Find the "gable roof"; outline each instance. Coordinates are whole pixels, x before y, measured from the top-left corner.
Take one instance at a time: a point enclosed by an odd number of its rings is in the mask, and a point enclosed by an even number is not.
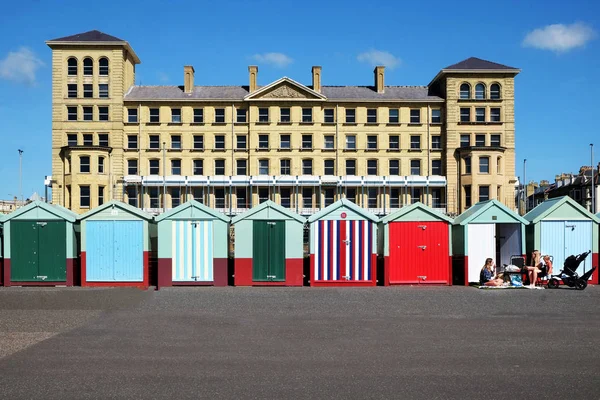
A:
[[[444,70],[517,70],[516,68],[493,62],[474,57],[469,58],[452,65],[446,67]]]
[[[521,223],[527,225],[530,223],[519,215],[511,210],[503,204],[494,199],[486,201],[480,202],[472,206],[464,212],[454,219],[454,225],[465,225],[469,223],[475,219],[484,212],[491,208],[497,208]]]
[[[305,223],[306,219],[298,214],[294,213],[270,200],[268,200],[252,208],[246,212],[237,216],[232,219],[231,223],[234,224],[251,216],[265,209],[266,208],[270,208],[275,210],[301,223]]]
[[[59,217],[67,221],[72,223],[76,222],[77,217],[73,212],[69,211],[64,211],[64,208],[60,208],[50,204],[40,201],[34,201],[20,208],[5,216],[2,222],[6,222],[18,216],[26,213],[35,208],[40,208],[49,213]]]
[[[111,208],[118,208],[125,211],[135,215],[139,217],[148,221],[153,220],[153,216],[141,210],[126,203],[115,200],[112,200],[83,214],[78,217],[78,220],[83,220],[88,218],[106,209]]]
[[[531,223],[536,223],[542,220],[558,208],[565,204],[565,203],[572,207],[584,216],[593,220],[597,223],[600,223],[600,218],[594,215],[574,200],[567,196],[560,197],[554,198],[545,201],[536,207],[523,217]]]
[[[420,202],[416,202],[416,203],[403,207],[388,215],[379,221],[385,224],[393,221],[399,218],[404,215],[408,214],[416,210],[421,210],[437,219],[451,223],[453,222],[452,218],[451,218],[440,212],[438,212],[431,208]]]
[[[123,42],[125,41],[114,36],[101,32],[97,30],[92,30],[90,31],[81,33],[73,35],[63,37],[51,40],[50,42],[106,42]]]
[[[182,212],[187,209],[194,208],[202,211],[212,216],[225,222],[229,222],[231,220],[223,214],[197,201],[192,199],[170,210],[155,217],[155,221],[159,222]]]
[[[324,217],[330,214],[336,210],[340,208],[345,207],[355,212],[365,218],[373,222],[378,222],[379,218],[373,214],[360,207],[353,202],[345,198],[343,198],[322,209],[318,212],[312,215],[308,218],[308,222],[311,223]]]
[[[245,96],[244,100],[254,100],[262,94],[263,94],[283,83],[287,83],[303,92],[306,92],[313,96],[317,99],[326,100],[326,96],[313,90],[310,88],[297,82],[290,78],[284,76],[268,85],[264,86],[257,90]],[[294,98],[295,101],[299,99]],[[270,97],[269,100],[273,100]],[[314,99],[308,99],[311,100],[316,100]]]

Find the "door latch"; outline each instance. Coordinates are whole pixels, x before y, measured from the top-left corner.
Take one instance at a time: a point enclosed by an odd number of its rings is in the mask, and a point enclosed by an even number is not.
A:
[[[276,275],[267,275],[266,277],[269,279],[275,279],[276,277]]]
[[[425,225],[418,225],[418,229],[419,228],[423,230],[424,230],[428,227]]]
[[[416,246],[419,248],[423,250],[425,250],[427,246],[426,245],[422,245],[420,246]]]
[[[42,227],[46,226],[47,224],[47,222],[37,222],[36,224]]]
[[[45,276],[37,276],[36,278],[38,279],[45,280],[49,277]]]
[[[270,225],[275,226],[276,224],[276,222],[267,222],[267,225]]]
[[[348,281],[350,280],[350,276],[348,275],[341,277]]]
[[[347,245],[348,245],[352,242],[349,240],[342,240],[343,243]]]

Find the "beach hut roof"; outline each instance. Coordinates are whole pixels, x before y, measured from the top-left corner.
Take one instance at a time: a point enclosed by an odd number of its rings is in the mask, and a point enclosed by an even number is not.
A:
[[[529,223],[528,221],[511,210],[499,201],[493,199],[477,203],[468,209],[456,218],[454,220],[454,225],[465,225],[473,221],[479,216],[491,208],[496,208],[500,211],[504,213],[511,218],[515,220],[515,222],[519,222],[527,226]]]
[[[126,203],[115,200],[112,200],[83,214],[78,217],[79,220],[83,220],[88,218],[100,212],[109,208],[117,208],[130,213],[148,221],[153,221],[153,216],[141,210]]]
[[[231,220],[222,213],[215,210],[197,201],[192,199],[156,217],[154,221],[159,222],[165,219],[171,218],[179,214],[183,215],[186,210],[195,209],[199,210],[216,218],[225,222],[229,222]]]
[[[383,218],[379,221],[385,224],[392,222],[416,210],[420,210],[428,214],[437,219],[451,223],[454,221],[449,217],[444,214],[433,209],[420,202],[415,203],[410,205],[399,209]]]
[[[40,201],[34,201],[24,206],[5,216],[2,222],[6,222],[16,217],[24,214],[36,208],[40,208],[47,212],[65,220],[69,222],[73,223],[77,220],[77,215],[71,211],[64,208],[53,205]]]
[[[523,217],[531,223],[536,223],[544,219],[554,211],[565,204],[571,207],[585,217],[593,220],[597,223],[600,223],[600,218],[594,215],[574,200],[568,196],[564,196],[555,198],[545,201],[536,207]]]
[[[232,219],[232,224],[236,224],[236,223],[249,217],[267,208],[273,209],[280,213],[285,215],[301,223],[305,223],[306,219],[299,215],[290,211],[290,210],[279,205],[270,200],[268,200],[252,208],[246,212],[237,216]]]
[[[342,198],[309,217],[307,222],[311,223],[324,217],[332,213],[340,208],[345,207],[353,211],[359,215],[373,222],[378,222],[379,218],[373,214],[360,207],[353,202],[345,198]]]

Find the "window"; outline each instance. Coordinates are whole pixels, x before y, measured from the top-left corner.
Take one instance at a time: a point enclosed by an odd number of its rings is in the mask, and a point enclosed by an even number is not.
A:
[[[78,68],[77,61],[75,58],[69,58],[67,62],[68,69],[67,67],[68,75],[71,76],[76,76],[78,72]]]
[[[83,145],[86,146],[92,146],[93,144],[93,134],[84,134],[83,137]]]
[[[460,87],[460,99],[470,99],[470,85],[466,83],[462,83]]]
[[[108,59],[103,57],[99,59],[99,75],[102,76],[108,76],[109,74],[109,63]]]
[[[367,175],[376,175],[378,174],[377,169],[378,171],[377,164],[377,160],[373,159],[369,159],[371,160],[367,160]]]
[[[223,108],[219,108],[215,109],[215,123],[225,123],[225,109]]]
[[[138,207],[137,188],[133,186],[128,186],[126,189],[127,194],[128,204],[135,207]]]
[[[313,169],[312,167],[313,165],[312,159],[305,159],[303,160],[302,161],[302,174],[305,175],[312,175]]]
[[[291,122],[290,112],[290,108],[280,108],[280,122],[283,123],[287,123]],[[268,119],[268,109],[267,111],[267,121]]]
[[[411,138],[411,145],[410,149],[413,150],[420,150],[421,148],[421,137],[418,135],[412,135]]]
[[[77,121],[78,117],[77,107],[75,106],[69,106],[71,107],[67,107],[68,122],[69,121]]]
[[[99,113],[99,121],[109,121],[109,108],[107,107],[98,107]]]
[[[290,160],[288,159],[284,159],[280,160],[280,174],[283,175],[290,175],[291,173]]]
[[[150,117],[149,122],[152,123],[159,123],[160,121],[159,117],[160,111],[160,109],[158,108],[150,108],[149,111],[150,113]]]
[[[240,159],[236,160],[236,175],[247,175],[247,160],[243,159]]]
[[[490,98],[496,100],[501,98],[500,93],[500,85],[498,84],[492,84],[490,87]]]
[[[443,175],[442,172],[442,161],[438,159],[439,160],[432,160],[431,173],[433,175]]]
[[[411,188],[411,204],[414,204],[420,201],[421,199],[421,189],[419,188]]]
[[[181,175],[181,160],[171,160],[171,175]]]
[[[93,107],[89,106],[84,106],[83,109],[83,120],[86,121],[92,121],[93,119]]]
[[[478,201],[480,202],[489,200],[489,191],[490,187],[488,186],[479,186],[479,199]]]
[[[281,188],[280,191],[280,202],[282,207],[286,208],[290,208],[291,206],[291,190],[288,188]]]
[[[485,135],[483,134],[477,134],[475,137],[475,146],[478,147],[484,147],[485,145]]]
[[[100,134],[98,134],[98,144],[99,146],[108,147],[109,145],[109,143],[108,134],[104,133]]]
[[[99,98],[107,98],[109,97],[109,93],[108,84],[99,84],[98,87],[98,94]]]
[[[214,149],[221,150],[221,149],[225,149],[225,136],[223,135],[215,135],[215,145]]]
[[[79,157],[80,169],[80,173],[89,173],[90,171],[90,157],[88,156],[81,156]]]
[[[479,160],[479,172],[482,173],[488,174],[490,172],[489,169],[489,157],[480,157]]]
[[[170,189],[171,203],[171,207],[174,208],[180,205],[181,203],[181,192],[180,188],[172,188]]]
[[[194,135],[193,138],[193,148],[196,150],[203,150],[204,148],[204,144],[203,135]]]
[[[204,203],[204,191],[202,187],[194,187],[196,188],[192,188],[192,198],[197,201],[201,203]]]
[[[324,138],[324,149],[334,149],[334,140],[335,140],[333,135],[325,135]]]
[[[149,174],[152,175],[159,175],[160,173],[160,161],[156,159],[152,159],[154,160],[149,160]]]
[[[238,135],[236,138],[236,148],[240,150],[245,150],[247,147],[247,137],[244,135]]]
[[[475,98],[481,100],[481,99],[485,99],[485,85],[481,83],[480,83],[476,85],[475,90]]]
[[[225,206],[225,189],[223,188],[218,188],[214,190],[215,200],[215,207],[218,208],[224,208]]]
[[[221,160],[215,160],[215,175],[225,175],[225,160],[219,159]]]
[[[345,192],[345,196],[346,198],[354,203],[356,203],[356,188],[346,188]]]
[[[178,150],[180,150],[182,147],[181,140],[181,136],[179,135],[172,135],[171,138],[171,149]]]
[[[236,122],[239,123],[246,123],[246,110],[244,109],[237,109],[236,112]]]
[[[138,112],[137,108],[129,108],[128,111],[128,122],[131,123],[137,123],[138,121]]]
[[[80,194],[80,207],[90,208],[90,186],[79,186]]]
[[[465,170],[465,174],[471,174],[471,157],[466,157],[464,158]]]
[[[351,150],[355,150],[356,148],[356,136],[352,135],[347,135],[346,138],[346,149]]]
[[[398,150],[400,149],[400,145],[399,143],[400,137],[397,135],[393,135],[389,136],[389,149],[392,150]]]
[[[502,163],[502,157],[497,157],[497,174],[501,174],[502,172],[502,167],[501,169]],[[499,195],[498,198],[500,198]]]
[[[442,190],[439,188],[433,188],[431,189],[432,197],[432,207],[435,208],[441,208],[442,206]]]
[[[312,208],[313,204],[312,200],[313,190],[312,188],[303,188],[302,191],[302,207],[305,208]]]
[[[332,188],[326,188],[324,191],[324,206],[326,207],[334,203],[335,199],[335,190]]]
[[[470,147],[470,135],[466,134],[464,134],[460,136],[460,147],[464,148],[465,147]]]
[[[137,149],[138,147],[138,140],[137,135],[128,135],[128,149]]]
[[[389,123],[399,123],[399,109],[389,109]]]
[[[306,134],[304,135],[302,135],[302,149],[304,150],[308,150],[312,149],[312,135]]]
[[[327,123],[334,123],[334,109],[325,109],[324,112],[324,122]]]
[[[160,206],[160,201],[159,188],[157,187],[150,187],[148,190],[149,194],[150,204],[150,208],[159,208]]]
[[[159,135],[150,135],[149,138],[149,148],[152,149],[159,149],[160,147],[160,142]]]
[[[419,124],[420,122],[420,116],[421,110],[419,109],[411,109],[410,112],[410,123],[413,124]]]
[[[368,191],[368,207],[371,208],[376,208],[377,206],[378,189],[376,188],[369,188]]]
[[[245,188],[236,188],[236,207],[239,208],[245,208],[248,206],[247,201],[247,189]]]
[[[391,189],[390,198],[390,208],[394,209],[395,208],[400,208],[400,203],[399,199],[400,195],[400,191],[397,189]]]
[[[259,160],[259,175],[269,175],[269,160],[265,159],[261,159],[263,160]]]
[[[259,134],[259,141],[258,148],[261,149],[269,149],[269,135],[265,134],[261,134],[260,136]]]
[[[496,134],[492,134],[490,138],[490,146],[495,147],[499,147],[501,146],[501,142],[500,135]]]
[[[195,159],[197,160],[193,160],[193,175],[203,175],[203,160],[201,160]]]
[[[352,124],[356,122],[355,115],[355,109],[346,109],[346,118],[345,122],[348,123],[352,123]]]
[[[367,123],[377,123],[377,109],[367,109]]]
[[[268,123],[269,121],[269,109],[267,108],[259,108],[259,115],[258,122],[264,123]]]
[[[103,157],[98,157],[98,174],[103,174],[104,172],[104,162],[105,158]]]
[[[437,135],[433,135],[432,137],[431,135],[431,148],[434,150],[440,150],[442,149],[441,136]]]
[[[464,186],[465,194],[465,207],[469,207],[472,205],[471,194],[471,185],[466,185]]]
[[[91,58],[87,58],[83,60],[83,75],[85,76],[89,76],[93,75],[93,61]]]
[[[83,97],[86,98],[93,98],[93,85],[91,84],[83,84]]]
[[[178,109],[174,108],[172,109],[171,110],[171,122],[174,123],[181,123],[181,109]]]
[[[258,190],[259,204],[265,202],[269,200],[269,189],[267,188],[259,188]]]
[[[193,111],[194,115],[193,120],[194,123],[203,123],[204,121],[204,116],[203,109],[201,108],[195,108]]]
[[[291,136],[288,134],[283,134],[281,135],[280,136],[280,149],[290,149],[291,147]]]
[[[305,123],[311,123],[313,122],[312,115],[312,108],[302,108],[302,122]]]
[[[410,161],[411,169],[411,175],[421,175],[421,164],[420,160],[412,160]]]
[[[138,160],[134,159],[131,159],[127,161],[127,167],[128,175],[137,175],[138,173]]]
[[[389,174],[390,176],[395,175],[400,175],[400,165],[399,160],[389,160]]]
[[[490,121],[495,122],[501,122],[500,113],[500,108],[491,108],[490,111]]]
[[[435,124],[438,124],[442,122],[441,119],[441,109],[432,109],[431,112],[431,122]]]
[[[324,175],[333,175],[335,174],[334,169],[334,160],[328,159],[329,160],[324,160]]]
[[[68,84],[67,87],[68,98],[77,98],[78,92],[77,88],[77,84]]]
[[[476,118],[476,122],[485,122],[485,108],[476,108],[475,111]]]
[[[356,161],[354,160],[346,160],[346,175],[356,175]]]
[[[367,149],[370,150],[377,150],[378,146],[377,145],[377,136],[375,135],[370,135],[368,136],[367,137]]]
[[[67,145],[70,146],[77,146],[78,144],[78,139],[77,134],[67,134]]]
[[[470,108],[466,107],[467,108],[460,108],[460,122],[470,122],[471,118],[470,117]]]

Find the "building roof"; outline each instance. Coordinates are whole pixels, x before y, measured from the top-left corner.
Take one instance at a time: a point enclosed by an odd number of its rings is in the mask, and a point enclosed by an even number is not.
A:
[[[381,218],[380,222],[386,224],[394,221],[405,215],[409,214],[417,210],[421,210],[437,219],[441,221],[445,221],[449,223],[453,223],[453,219],[431,208],[420,202],[415,203],[410,205],[399,209],[392,213],[382,218]]]
[[[318,212],[312,215],[308,218],[308,222],[311,223],[324,218],[326,216],[332,213],[338,209],[343,207],[351,210],[364,218],[373,222],[378,222],[379,218],[373,214],[360,207],[353,202],[345,198],[343,198],[326,207]]]
[[[275,210],[280,213],[303,224],[305,223],[306,219],[303,217],[285,208],[270,200],[268,200],[252,208],[244,213],[237,216],[232,219],[231,223],[234,224],[249,217],[266,208],[270,208]]]
[[[554,211],[565,204],[565,203],[573,208],[585,217],[593,220],[597,223],[600,223],[600,219],[596,216],[592,214],[582,206],[568,196],[563,196],[547,200],[542,203],[526,214],[523,217],[531,223],[536,223],[544,219]]]
[[[108,208],[118,208],[124,211],[137,216],[143,219],[148,221],[152,221],[154,217],[136,207],[134,207],[126,203],[115,200],[112,200],[83,214],[78,217],[78,220],[83,220],[88,218]]]
[[[96,30],[92,30],[90,31],[81,33],[73,35],[50,40],[50,42],[124,42],[124,40],[118,38]]]
[[[223,214],[197,201],[192,199],[156,217],[154,221],[159,222],[165,219],[169,219],[175,216],[181,217],[182,215],[177,214],[182,214],[185,210],[194,208],[199,210],[205,213],[225,222],[229,222],[231,220]]]
[[[40,201],[34,201],[22,207],[5,216],[2,222],[4,223],[18,216],[26,213],[36,208],[40,208],[44,210],[49,213],[59,217],[69,222],[74,223],[76,220],[76,214],[70,211],[65,211],[64,207],[57,207],[53,205]]]
[[[472,206],[461,214],[453,220],[455,225],[465,225],[475,220],[479,216],[489,209],[493,207],[497,208],[505,213],[515,220],[523,224],[528,225],[529,223],[528,221],[498,201],[494,199],[486,201],[480,202]]]
[[[444,68],[444,70],[484,70],[488,69],[493,70],[500,70],[504,69],[509,70],[516,70],[516,68],[493,62],[485,60],[475,57],[471,57],[457,63]]]

